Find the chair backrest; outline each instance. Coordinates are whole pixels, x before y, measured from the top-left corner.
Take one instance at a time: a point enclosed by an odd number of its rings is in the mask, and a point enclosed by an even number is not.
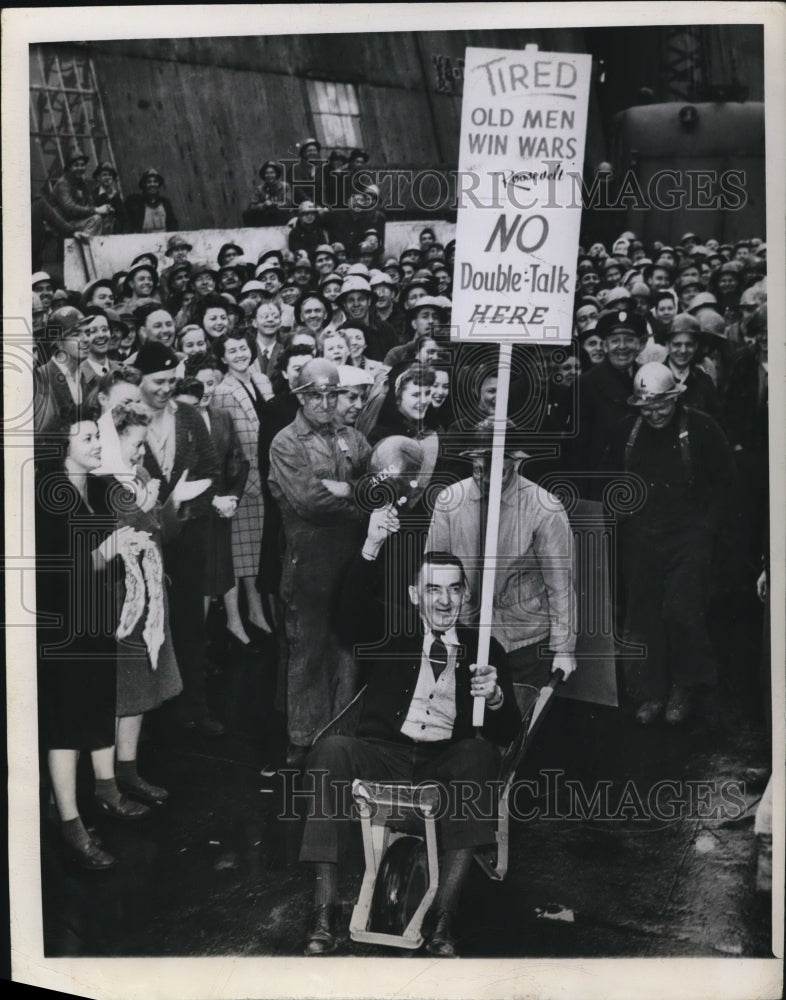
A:
[[[531,685],[513,682],[513,688],[517,703],[523,720],[526,720],[539,696],[540,689]]]
[[[540,689],[530,685],[513,683],[515,697],[522,717],[522,721],[518,732],[507,748],[503,755],[499,775],[501,781],[506,782],[512,778],[525,752],[530,721],[534,708],[540,694]]]

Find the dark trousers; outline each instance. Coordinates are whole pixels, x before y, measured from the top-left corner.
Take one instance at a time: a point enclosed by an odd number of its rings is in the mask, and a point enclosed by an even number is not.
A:
[[[538,653],[544,641],[540,640],[538,642],[511,650],[506,653],[506,661],[514,683],[525,684],[540,688],[549,682],[555,653],[545,649],[542,656]]]
[[[299,746],[310,747],[316,737],[351,701],[359,689],[359,670],[353,654],[340,644],[332,628],[329,606],[308,603],[308,595],[303,595],[295,603],[286,605],[285,618],[288,659],[286,683],[287,724],[290,741]]]
[[[626,621],[626,640],[645,645],[644,659],[628,659],[623,665],[627,693],[633,701],[666,700],[672,684],[690,688],[707,688],[717,684],[716,664],[708,632],[706,617],[711,582],[712,536],[701,524],[647,525],[633,519],[623,526],[620,539],[625,587]]]
[[[349,703],[358,691],[359,670],[352,652],[341,644],[333,626],[336,598],[348,565],[359,543],[357,526],[351,523],[330,529],[307,527],[299,533],[291,531],[283,566],[281,597],[285,604],[285,624],[288,653],[287,672],[287,727],[290,741],[298,746],[310,747],[318,735]]]
[[[169,612],[170,628],[178,666],[183,682],[183,692],[175,701],[173,708],[178,718],[185,723],[208,716],[205,691],[205,655],[206,639],[204,621],[203,587],[207,546],[207,521],[192,520],[183,522],[180,534],[163,548],[165,572],[169,578]]]
[[[310,790],[310,780],[314,781],[313,807],[307,819],[300,856],[302,862],[338,862],[340,845],[347,844],[351,782],[357,778],[383,782],[405,781],[414,784],[429,780],[441,784],[445,790],[441,797],[438,826],[442,850],[451,850],[493,843],[495,838],[496,797],[492,783],[499,775],[499,750],[486,740],[470,738],[454,742],[409,744],[334,735],[322,738],[309,754],[306,787]],[[313,772],[327,771],[326,780]]]

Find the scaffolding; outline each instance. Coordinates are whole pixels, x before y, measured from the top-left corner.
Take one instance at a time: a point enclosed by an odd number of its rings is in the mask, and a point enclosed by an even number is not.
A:
[[[68,153],[75,146],[79,146],[93,166],[102,161],[116,165],[93,64],[85,48],[39,45],[30,47],[30,86],[31,196],[49,193],[52,185],[62,173]]]

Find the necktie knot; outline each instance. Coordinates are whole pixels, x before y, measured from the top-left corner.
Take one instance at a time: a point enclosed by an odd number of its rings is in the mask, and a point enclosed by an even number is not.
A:
[[[446,644],[442,641],[442,636],[446,633],[436,630],[432,630],[432,634],[433,638],[429,655],[429,659],[435,678],[438,678],[447,665],[448,657]]]

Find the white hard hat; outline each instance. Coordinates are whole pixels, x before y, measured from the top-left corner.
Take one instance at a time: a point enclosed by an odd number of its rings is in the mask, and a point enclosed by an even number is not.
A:
[[[366,370],[352,365],[338,365],[339,385],[342,388],[353,388],[358,386],[371,385],[374,383],[374,379]]]
[[[634,378],[634,391],[627,401],[629,405],[638,407],[677,397],[685,391],[686,387],[683,382],[678,384],[671,370],[665,365],[658,362],[649,362],[641,367],[637,372]]]
[[[371,288],[367,280],[357,275],[349,275],[344,281],[342,285],[340,295],[343,296],[351,292],[358,291],[371,295]]]

